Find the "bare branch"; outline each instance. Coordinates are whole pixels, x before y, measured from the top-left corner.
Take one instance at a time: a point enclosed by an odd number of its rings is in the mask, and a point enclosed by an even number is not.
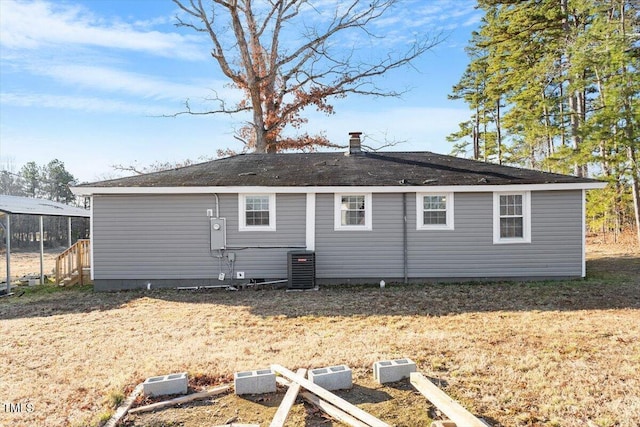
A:
[[[212,160],[210,157],[201,156],[196,161],[189,159],[173,162],[161,162],[157,161],[149,165],[139,167],[136,163],[129,165],[116,164],[111,166],[114,170],[125,172],[131,172],[137,175],[140,175],[149,173],[173,169],[189,166],[200,162]]]
[[[331,145],[323,135],[313,136],[301,133],[295,141],[284,134],[286,127],[301,128],[308,121],[301,115],[306,108],[312,107],[326,114],[333,114],[334,110],[329,100],[353,94],[371,96],[398,97],[406,90],[389,90],[377,86],[376,80],[387,72],[405,66],[440,42],[439,37],[431,38],[420,36],[400,54],[389,53],[370,61],[363,61],[357,57],[361,50],[356,46],[348,50],[335,44],[336,35],[343,32],[363,35],[371,41],[382,37],[372,31],[372,23],[389,12],[399,0],[349,0],[346,4],[337,2],[327,19],[328,6],[315,6],[304,0],[271,0],[254,4],[253,0],[210,0],[210,10],[205,10],[202,0],[173,0],[182,11],[198,23],[177,17],[177,25],[207,34],[213,45],[211,54],[222,71],[244,95],[245,99],[232,108],[216,96],[210,100],[217,103],[218,107],[204,111],[193,111],[187,99],[184,111],[168,116],[173,117],[180,115],[232,114],[252,110],[253,120],[241,129],[238,140],[259,152],[269,152]]]
[[[361,146],[371,152],[377,152],[387,148],[396,146],[407,142],[407,140],[392,140],[388,139],[386,132],[382,140],[377,140],[366,134],[362,135],[362,141]],[[350,147],[347,145],[335,145],[336,148],[344,149],[348,149]],[[377,144],[373,145],[369,144],[364,144],[365,141],[370,140]]]
[[[162,115],[159,117],[174,118],[183,115],[199,115],[222,114],[220,113],[232,115],[244,111],[250,111],[252,107],[239,105],[234,108],[227,108],[224,100],[216,96],[215,98],[208,98],[204,100],[209,101],[214,101],[220,103],[220,108],[212,110],[198,111],[193,111],[190,106],[189,99],[185,100],[184,104],[185,106],[185,110],[177,113]]]

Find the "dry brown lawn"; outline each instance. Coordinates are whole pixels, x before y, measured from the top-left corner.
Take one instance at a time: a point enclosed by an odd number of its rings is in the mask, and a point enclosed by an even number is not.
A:
[[[112,403],[148,376],[185,371],[198,380],[191,384],[194,390],[230,380],[234,371],[262,368],[276,362],[291,369],[347,364],[354,370],[355,389],[340,395],[396,426],[425,426],[434,414],[428,402],[404,382],[381,388],[372,381],[371,366],[377,360],[410,357],[424,374],[440,381],[443,389],[467,408],[497,426],[640,426],[640,252],[628,246],[612,250],[611,245],[591,244],[587,280],[535,283],[447,284],[412,286],[326,288],[316,292],[288,293],[281,290],[241,291],[142,291],[105,294],[82,288],[52,292],[45,288],[0,299],[1,332],[0,353],[0,426],[94,426],[110,414]],[[128,417],[127,426],[211,426],[235,418],[237,422],[268,424],[283,393],[243,399],[232,395],[155,413]],[[290,426],[337,425],[301,405],[296,405]],[[11,412],[20,404],[21,412]]]
[[[11,274],[12,278],[19,278],[26,275],[40,275],[40,257],[39,252],[35,252],[23,250],[17,250],[13,249],[11,253]],[[57,256],[67,248],[61,247],[59,248],[45,249],[43,256],[43,271],[45,275],[55,277],[55,261]],[[0,280],[6,280],[6,273],[5,252],[4,247],[0,252]]]

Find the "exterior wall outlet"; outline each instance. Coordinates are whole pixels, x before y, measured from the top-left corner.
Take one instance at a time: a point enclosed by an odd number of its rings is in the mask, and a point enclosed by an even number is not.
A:
[[[219,281],[223,281],[225,278],[225,273],[220,273],[218,277],[218,279]]]
[[[239,279],[244,279],[245,277],[245,273],[243,272],[238,271],[236,274],[236,278]]]

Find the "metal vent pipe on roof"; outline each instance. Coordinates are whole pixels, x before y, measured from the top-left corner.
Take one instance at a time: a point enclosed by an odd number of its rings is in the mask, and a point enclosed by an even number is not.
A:
[[[348,155],[361,153],[361,140],[360,136],[363,132],[350,132],[349,135],[350,135],[349,144],[349,150]]]

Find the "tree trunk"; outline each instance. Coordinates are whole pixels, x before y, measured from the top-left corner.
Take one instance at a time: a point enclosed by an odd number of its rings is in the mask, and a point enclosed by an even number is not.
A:
[[[632,101],[628,95],[624,96],[624,114],[626,123],[625,130],[627,142],[627,155],[630,165],[630,170],[632,181],[632,190],[634,209],[635,225],[638,243],[640,246],[640,168],[637,162],[636,153],[635,130],[632,105]],[[624,2],[620,6],[620,23],[622,34],[626,35],[625,9]],[[623,74],[626,78],[629,87],[632,87],[633,79],[626,66],[622,66],[622,70]]]
[[[480,107],[476,106],[475,123],[474,122],[473,132],[474,155],[474,160],[478,160],[480,157],[480,144],[479,119],[479,108]],[[486,157],[485,160],[486,162]]]
[[[486,112],[486,108],[484,108],[483,111],[483,116],[482,120],[483,124],[483,136],[484,156],[484,161],[487,162],[489,157],[488,156],[488,148],[487,144],[488,140],[487,135],[487,125]]]
[[[570,95],[569,99],[570,121],[571,135],[572,147],[575,155],[577,155],[581,145],[581,139],[579,135],[580,122],[579,117],[579,104],[578,97],[576,91]],[[577,159],[574,159],[574,175],[579,177],[583,176],[582,172],[582,168]]]
[[[542,92],[543,108],[544,122],[546,141],[546,156],[547,158],[552,156],[554,152],[553,139],[551,133],[551,126],[548,107],[547,106],[547,97],[543,88]],[[550,171],[550,168],[547,162],[547,171]]]
[[[569,49],[571,42],[571,30],[569,22],[569,17],[568,0],[560,0],[562,16],[562,27],[565,37],[566,44],[565,57],[566,61],[563,68],[567,70],[567,75],[566,79],[569,91],[568,103],[570,120],[570,136],[572,143],[573,153],[577,156],[579,150],[581,146],[581,138],[579,134],[580,126],[580,108],[579,91],[572,87],[575,80],[571,76],[571,59]],[[574,176],[583,177],[583,170],[576,157],[574,161]]]
[[[499,97],[496,103],[496,142],[497,146],[498,164],[502,165],[502,149],[501,142],[500,108],[500,99]]]
[[[253,121],[253,126],[255,134],[255,153],[266,153],[268,144],[267,137],[267,130],[266,132],[261,102],[256,101],[260,97],[251,96],[252,101]]]
[[[560,143],[562,147],[566,146],[566,142],[565,135],[566,135],[565,128],[565,122],[564,99],[564,88],[562,82],[559,86],[560,95],[559,93],[559,104],[560,126]]]

